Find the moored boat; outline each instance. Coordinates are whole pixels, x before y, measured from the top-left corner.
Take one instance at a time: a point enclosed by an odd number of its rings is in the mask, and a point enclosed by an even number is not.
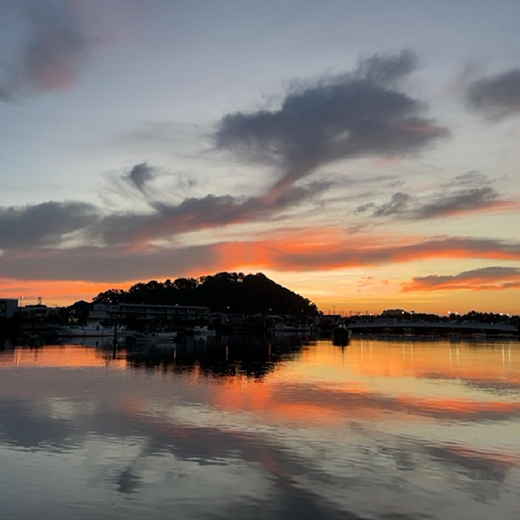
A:
[[[341,325],[333,329],[333,342],[338,345],[345,345],[349,343],[352,335],[352,331],[344,325]]]
[[[56,334],[60,337],[115,337],[113,336],[122,337],[126,337],[134,334],[123,327],[105,326],[98,323],[90,323],[84,326],[71,326],[57,327],[55,328]]]

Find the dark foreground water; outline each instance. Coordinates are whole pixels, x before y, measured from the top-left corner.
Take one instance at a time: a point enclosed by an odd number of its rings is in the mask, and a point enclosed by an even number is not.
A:
[[[174,348],[112,352],[111,348],[76,346],[50,346],[38,349],[8,347],[0,351],[0,516],[1,520],[152,519],[345,519],[374,518],[391,520],[422,519],[518,520],[520,516],[520,342],[499,343],[380,341],[355,340],[344,350],[326,341],[306,342],[288,336],[274,340],[190,340]]]

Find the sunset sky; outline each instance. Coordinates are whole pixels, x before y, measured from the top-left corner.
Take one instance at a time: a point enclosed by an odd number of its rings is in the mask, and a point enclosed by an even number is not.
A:
[[[239,1],[164,1],[72,0],[67,2],[3,0],[0,4],[0,297],[43,298],[47,304],[68,304],[111,287],[125,288],[137,281],[202,275],[223,271],[262,272],[279,283],[315,301],[322,310],[377,312],[389,307],[442,313],[478,310],[520,314],[520,2],[512,1]]]

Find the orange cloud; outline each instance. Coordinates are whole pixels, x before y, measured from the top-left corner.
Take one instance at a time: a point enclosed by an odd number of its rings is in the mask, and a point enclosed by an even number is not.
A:
[[[481,239],[453,237],[435,237],[431,239],[384,237],[350,237],[338,231],[334,233],[329,230],[322,234],[301,233],[268,240],[216,244],[215,247],[218,252],[219,266],[238,266],[242,265],[255,266],[279,270],[325,270],[335,268],[356,267],[389,263],[400,263],[431,258],[474,258],[520,260],[520,244]]]
[[[94,295],[104,291],[110,288],[110,284],[106,282],[100,283],[96,282],[74,281],[56,281],[38,280],[30,281],[6,279],[0,278],[0,297],[19,298],[24,304],[35,303],[38,297],[42,297],[44,301],[50,304],[59,303],[67,303],[85,298],[85,295]],[[130,281],[125,283],[118,284],[120,288],[125,289],[129,288],[132,284]]]
[[[161,247],[132,250],[122,247],[105,248],[33,249],[6,251],[0,257],[0,270],[4,276],[0,281],[0,295],[7,297],[36,297],[40,295],[57,303],[64,303],[95,295],[110,287],[128,288],[134,281],[172,278],[178,276],[196,276],[226,270],[267,270],[281,272],[314,272],[338,269],[399,264],[434,258],[461,259],[520,260],[520,243],[500,240],[443,236],[431,237],[409,236],[402,237],[353,234],[338,228],[322,228],[311,233],[303,229],[286,232],[274,232],[271,236],[249,241],[221,242],[206,245],[178,247],[174,249]],[[425,280],[416,279],[404,287],[404,292],[426,288]],[[468,280],[458,288],[474,287],[483,280]],[[516,279],[504,280],[504,288],[516,288]],[[446,280],[445,288],[454,288],[455,280]],[[488,289],[499,288],[487,277]]]

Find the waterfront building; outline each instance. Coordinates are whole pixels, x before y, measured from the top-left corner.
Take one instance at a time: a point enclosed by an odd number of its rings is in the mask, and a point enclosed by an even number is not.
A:
[[[39,303],[32,305],[26,305],[20,308],[22,315],[28,317],[36,318],[40,318],[44,319],[52,312],[57,309],[50,307],[44,304]]]
[[[119,304],[95,304],[89,316],[89,321],[105,321],[124,320],[129,318],[141,321],[155,321],[159,320],[178,321],[186,321],[193,322],[205,320],[209,318],[210,311],[208,307],[196,306],[166,305],[132,304],[121,303]]]
[[[4,318],[8,319],[13,317],[19,310],[18,300],[13,298],[0,298],[0,318]]]

